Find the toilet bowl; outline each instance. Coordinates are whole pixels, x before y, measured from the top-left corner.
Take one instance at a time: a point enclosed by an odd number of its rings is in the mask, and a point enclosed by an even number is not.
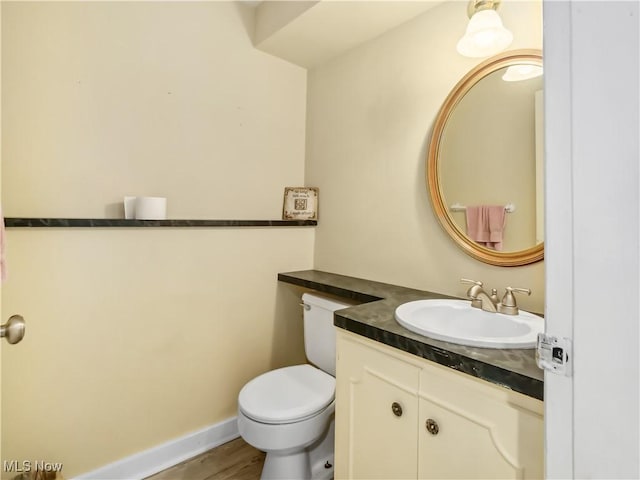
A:
[[[269,372],[253,380],[242,389],[239,398],[238,427],[240,434],[248,444],[267,453],[261,479],[304,479],[331,478],[333,473],[333,439],[327,440],[335,408],[334,394],[335,388],[335,378],[310,365],[298,365]]]
[[[263,479],[330,480],[333,476],[334,422],[335,400],[335,335],[333,324],[333,311],[350,305],[304,293],[305,349],[308,359],[322,368],[307,364],[291,366],[267,372],[248,382],[241,390],[238,399],[238,425],[239,433],[247,443],[267,453],[261,477]]]

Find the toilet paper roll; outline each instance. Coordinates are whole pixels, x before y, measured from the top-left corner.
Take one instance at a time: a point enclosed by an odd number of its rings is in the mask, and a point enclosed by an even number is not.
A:
[[[161,220],[166,219],[166,207],[167,201],[166,197],[136,197],[135,206],[135,218],[145,220]]]
[[[123,201],[124,205],[124,213],[125,219],[135,219],[135,210],[136,196],[125,196]]]

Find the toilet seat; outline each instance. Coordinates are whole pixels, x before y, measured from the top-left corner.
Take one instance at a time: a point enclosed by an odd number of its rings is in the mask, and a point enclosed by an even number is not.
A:
[[[316,415],[328,406],[334,400],[335,390],[335,378],[313,366],[306,364],[277,369],[258,376],[246,384],[240,392],[238,401],[241,412],[248,417],[258,422],[272,424],[282,424],[298,422]]]

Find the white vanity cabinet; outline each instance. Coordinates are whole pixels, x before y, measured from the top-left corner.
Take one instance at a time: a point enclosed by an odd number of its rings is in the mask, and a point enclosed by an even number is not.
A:
[[[406,479],[415,478],[418,459],[418,448],[419,402],[418,391],[421,369],[418,365],[406,361],[400,356],[390,356],[365,344],[354,335],[338,330],[336,385],[336,427],[335,478],[386,479]]]
[[[543,402],[354,334],[338,329],[337,356],[335,479],[447,479],[543,478]]]

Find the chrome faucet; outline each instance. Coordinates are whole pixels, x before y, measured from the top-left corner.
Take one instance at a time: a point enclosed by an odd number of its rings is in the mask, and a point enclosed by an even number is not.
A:
[[[506,287],[505,293],[501,301],[498,301],[497,290],[493,288],[490,296],[483,289],[483,282],[462,278],[461,282],[473,285],[467,290],[467,296],[471,301],[471,306],[475,308],[479,308],[485,311],[493,313],[500,313],[510,315],[518,315],[519,311],[513,292],[531,295],[531,289],[522,288]]]
[[[482,282],[464,278],[460,280],[463,283],[473,284],[467,291],[467,296],[471,301],[471,306],[475,308],[480,308],[485,311],[495,313],[497,312],[497,303],[484,291]],[[495,295],[492,291],[492,296]]]

